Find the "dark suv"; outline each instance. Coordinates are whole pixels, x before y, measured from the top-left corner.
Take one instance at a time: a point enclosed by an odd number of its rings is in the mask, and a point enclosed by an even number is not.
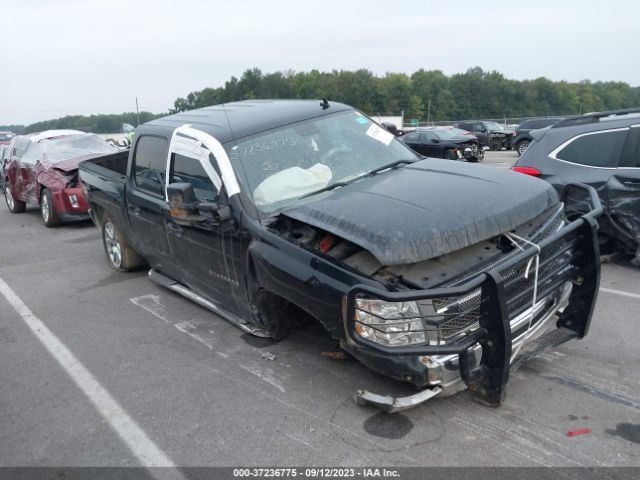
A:
[[[453,126],[470,132],[477,137],[482,146],[487,146],[492,150],[500,150],[504,147],[508,149],[512,149],[512,139],[515,135],[515,131],[506,129],[496,122],[492,121],[461,121],[453,124]]]
[[[546,118],[536,118],[523,121],[518,127],[515,132],[515,136],[511,142],[519,157],[524,152],[532,141],[531,131],[539,129],[545,128],[556,123],[563,119],[560,117],[548,117]]]
[[[632,264],[640,267],[640,108],[629,109],[587,114],[562,120],[548,128],[531,132],[534,141],[513,166],[513,170],[547,180],[559,191],[569,184],[578,182],[596,187],[606,212],[600,223],[600,241],[603,246],[615,247],[634,256]]]

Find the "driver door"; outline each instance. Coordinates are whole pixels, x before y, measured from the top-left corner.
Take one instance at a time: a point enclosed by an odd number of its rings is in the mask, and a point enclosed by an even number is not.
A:
[[[226,311],[235,313],[236,309],[233,299],[233,289],[239,286],[239,281],[236,277],[235,264],[230,254],[233,250],[228,244],[232,236],[228,233],[234,229],[231,221],[216,225],[212,215],[202,214],[202,219],[187,222],[177,221],[168,213],[166,217],[166,228],[173,259],[179,271],[179,280],[193,290]],[[226,204],[226,197],[213,155],[198,139],[181,135],[177,146],[172,142],[167,171],[167,184],[176,183],[191,183],[198,202]]]

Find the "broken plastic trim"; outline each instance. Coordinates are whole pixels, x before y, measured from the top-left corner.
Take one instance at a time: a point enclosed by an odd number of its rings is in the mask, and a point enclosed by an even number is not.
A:
[[[381,395],[365,390],[358,390],[354,398],[355,402],[360,406],[369,405],[375,406],[389,413],[395,413],[412,408],[421,404],[440,394],[442,390],[439,386],[433,388],[424,390],[412,395],[401,397],[396,397],[388,395]]]

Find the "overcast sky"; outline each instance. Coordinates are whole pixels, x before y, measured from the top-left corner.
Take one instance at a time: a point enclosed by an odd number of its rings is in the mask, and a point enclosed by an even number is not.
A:
[[[448,74],[462,72],[473,66],[498,70],[509,78],[524,79],[545,76],[554,80],[617,80],[640,86],[640,1],[634,0],[427,1],[329,0],[300,1],[215,0],[102,0],[0,0],[4,63],[0,80],[0,124],[25,124],[70,114],[115,113],[135,110],[135,99],[138,95],[141,109],[156,112],[168,111],[176,98],[197,89],[220,86],[233,75],[239,77],[246,68],[257,67],[266,72],[288,69],[298,71],[367,68],[377,74],[414,71],[418,69],[439,69]]]

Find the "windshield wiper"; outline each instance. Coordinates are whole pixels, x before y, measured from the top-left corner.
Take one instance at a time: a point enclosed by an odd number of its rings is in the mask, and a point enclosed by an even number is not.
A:
[[[332,190],[336,188],[345,186],[361,178],[363,176],[347,181],[343,181],[328,185],[320,189],[310,192],[298,197],[298,199],[302,199],[324,192]]]
[[[367,176],[373,175],[382,171],[396,167],[403,164],[409,164],[415,162],[412,160],[408,160],[404,159],[406,160],[400,160],[390,163],[390,164],[379,167],[358,178],[361,178]]]
[[[298,199],[302,199],[321,193],[332,190],[339,187],[343,187],[352,183],[356,181],[375,174],[385,170],[391,169],[403,164],[409,164],[415,162],[412,160],[399,160],[386,165],[382,166],[375,169],[365,174],[358,176],[347,181],[343,181],[335,183],[314,191],[310,192],[298,197]]]

